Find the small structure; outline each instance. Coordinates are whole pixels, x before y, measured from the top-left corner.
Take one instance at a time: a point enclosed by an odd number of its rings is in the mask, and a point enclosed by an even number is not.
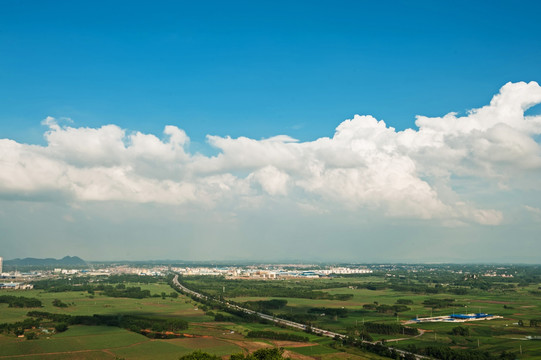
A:
[[[416,318],[409,321],[407,323],[437,322],[464,322],[468,321],[489,320],[501,318],[503,317],[495,315],[483,313],[474,313],[470,314],[455,314],[443,316],[428,317],[422,318]]]

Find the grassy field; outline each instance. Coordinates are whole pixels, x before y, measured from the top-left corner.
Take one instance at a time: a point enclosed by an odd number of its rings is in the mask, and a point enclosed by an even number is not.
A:
[[[272,341],[261,339],[245,339],[243,335],[252,330],[268,330],[295,333],[294,331],[261,324],[215,323],[212,317],[205,314],[194,301],[181,295],[177,298],[154,297],[142,299],[116,298],[101,296],[98,292],[93,296],[85,292],[70,292],[50,293],[39,290],[16,291],[8,290],[1,290],[0,295],[10,295],[39,298],[44,305],[38,311],[76,315],[111,314],[134,314],[152,316],[181,318],[188,321],[191,326],[183,333],[195,337],[164,340],[160,339],[151,339],[139,334],[115,327],[71,325],[68,330],[62,333],[40,334],[37,340],[28,340],[10,335],[0,335],[0,359],[52,359],[113,359],[117,358],[134,359],[177,359],[181,356],[196,350],[200,350],[221,356],[257,350],[258,348],[276,346]],[[26,313],[36,308],[9,308],[7,304],[0,304],[0,323],[21,321],[27,318]],[[143,289],[150,289],[152,294],[170,293],[172,289],[166,284],[130,284],[125,286],[139,286]],[[53,299],[58,299],[70,305],[65,308],[52,306]],[[316,340],[321,338],[314,335],[300,333]],[[297,354],[293,348],[290,353]]]
[[[297,298],[284,298],[288,303],[283,309],[273,311],[277,314],[307,314],[309,309],[314,307],[343,308],[348,309],[348,316],[344,318],[329,316],[319,316],[313,322],[314,326],[325,328],[342,333],[346,328],[372,321],[386,323],[402,323],[413,318],[462,313],[475,313],[480,312],[503,316],[503,319],[461,323],[426,323],[409,325],[426,331],[424,335],[414,338],[410,336],[371,334],[375,340],[405,338],[397,342],[392,342],[393,346],[404,347],[410,343],[420,347],[438,344],[446,345],[454,348],[475,349],[485,350],[497,354],[504,350],[515,352],[519,358],[541,359],[541,341],[528,341],[526,336],[541,336],[541,327],[528,327],[529,320],[541,318],[541,298],[529,291],[538,289],[538,284],[518,289],[514,292],[504,291],[489,291],[474,290],[465,295],[445,294],[414,294],[406,292],[399,292],[389,289],[382,290],[352,289],[348,287],[330,288],[320,290],[333,294],[352,294],[352,298],[345,301]],[[380,313],[362,308],[364,304],[394,305],[398,299],[412,300],[413,304],[407,305],[411,310],[398,313],[398,317],[393,313]],[[422,304],[426,299],[445,299],[452,298],[457,305],[441,309],[432,309]],[[452,335],[452,328],[460,325],[470,329],[470,336],[465,337]],[[230,299],[238,302],[268,300],[272,297],[251,297],[237,297]],[[525,326],[518,326],[521,319]],[[328,279],[324,286],[328,285]]]
[[[35,354],[37,358],[57,358],[62,356],[66,358],[95,359],[113,359],[117,357],[124,357],[128,359],[146,359],[155,358],[158,353],[160,359],[176,359],[180,356],[199,349],[218,355],[223,355],[242,352],[241,348],[229,342],[211,337],[207,338],[186,338],[167,340],[158,340],[150,339],[145,336],[114,327],[92,326],[73,326],[64,333],[47,336],[41,336],[36,340],[28,340],[4,336],[0,336],[0,359],[16,358],[21,355],[30,355]]]
[[[242,352],[250,352],[263,347],[282,346],[293,359],[301,360],[309,357],[323,360],[344,359],[383,359],[376,355],[345,347],[337,349],[330,347],[331,339],[265,324],[243,322],[239,319],[234,322],[216,322],[201,309],[201,305],[181,295],[177,298],[159,296],[142,299],[116,298],[104,296],[97,291],[95,295],[79,291],[51,293],[40,290],[20,291],[1,290],[0,295],[4,294],[38,298],[44,304],[40,311],[73,315],[114,314],[133,314],[184,319],[189,322],[189,329],[182,331],[189,337],[166,340],[150,339],[142,335],[115,327],[95,326],[71,326],[66,332],[58,334],[40,334],[38,340],[28,340],[0,334],[0,359],[18,358],[24,354],[24,359],[114,359],[118,357],[129,359],[148,359],[152,358],[173,359],[198,349],[221,356]],[[514,352],[519,359],[541,359],[541,341],[527,340],[527,336],[541,336],[541,327],[528,327],[530,319],[541,319],[541,298],[538,294],[539,283],[517,288],[513,291],[492,291],[472,290],[463,296],[446,293],[426,295],[388,289],[370,290],[350,285],[381,282],[383,277],[372,277],[271,282],[262,282],[258,286],[270,283],[275,287],[282,286],[291,288],[297,285],[334,295],[351,294],[347,300],[314,299],[287,297],[287,306],[273,312],[277,314],[307,314],[312,307],[348,309],[346,318],[318,314],[312,325],[343,333],[349,328],[368,322],[395,324],[419,317],[464,313],[483,312],[503,316],[496,320],[460,323],[425,323],[408,325],[422,329],[421,336],[371,334],[375,340],[385,340],[394,346],[404,348],[409,345],[423,347],[437,344],[446,345],[456,349],[481,349],[496,355],[504,350]],[[249,339],[244,336],[251,331],[270,331],[291,333],[309,337],[310,343],[295,343],[262,339]],[[363,308],[364,304],[395,305],[398,299],[410,300],[409,310],[395,314],[391,312],[383,313]],[[9,308],[7,304],[0,304],[0,323],[21,321],[26,318],[27,308]],[[137,286],[150,290],[151,294],[170,294],[173,290],[165,283],[139,284],[126,282],[126,286]],[[426,299],[454,299],[455,306],[433,310],[423,304]],[[230,298],[236,302],[268,300],[276,297],[245,296]],[[452,335],[452,329],[459,325],[469,329],[469,336]],[[69,305],[65,308],[56,307],[51,304],[56,298]],[[526,326],[518,326],[521,321]]]
[[[73,291],[69,292],[50,293],[39,290],[27,290],[23,291],[1,290],[0,294],[30,297],[34,297],[42,301],[43,306],[39,311],[77,315],[110,314],[137,314],[142,315],[146,314],[164,316],[181,316],[186,320],[195,322],[212,320],[212,318],[206,315],[189,299],[183,297],[175,298],[165,297],[167,298],[155,297],[142,299],[116,298],[100,295],[98,291],[94,296],[84,292]],[[8,304],[0,304],[0,323],[20,321],[30,309],[24,308],[8,308]],[[143,289],[150,289],[152,294],[170,293],[174,290],[166,284],[139,284],[129,283],[125,286],[139,286]],[[53,299],[59,299],[70,306],[64,308],[52,306]]]

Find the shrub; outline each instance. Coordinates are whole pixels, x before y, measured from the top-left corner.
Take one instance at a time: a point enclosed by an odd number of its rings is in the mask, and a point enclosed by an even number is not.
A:
[[[67,330],[68,329],[68,325],[65,323],[59,323],[55,325],[55,328],[56,332],[63,332]]]

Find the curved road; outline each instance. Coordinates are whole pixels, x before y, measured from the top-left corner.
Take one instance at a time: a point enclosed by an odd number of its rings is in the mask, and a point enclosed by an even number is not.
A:
[[[283,319],[277,318],[273,316],[241,307],[237,305],[231,304],[225,301],[220,302],[226,306],[232,309],[250,314],[254,314],[263,319],[276,323],[305,331],[308,327],[306,325]],[[178,282],[178,275],[174,275],[173,284],[183,292],[205,300],[210,298],[187,288]],[[311,331],[316,334],[327,337],[344,339],[348,336],[319,328],[311,327]],[[431,358],[391,347],[387,347],[403,355],[409,354],[414,355],[418,359],[429,359]],[[360,342],[374,345],[378,342],[371,342],[364,340]],[[219,301],[215,299],[211,299],[215,301]]]

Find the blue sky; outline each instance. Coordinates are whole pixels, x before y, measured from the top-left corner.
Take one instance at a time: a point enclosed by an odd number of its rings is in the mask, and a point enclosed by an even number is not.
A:
[[[536,2],[458,2],[437,4],[432,1],[385,2],[252,2],[75,2],[5,1],[0,12],[0,54],[2,110],[0,116],[2,134],[22,141],[41,142],[43,129],[38,124],[45,116],[70,117],[81,127],[115,123],[126,128],[157,133],[167,124],[179,124],[194,140],[203,141],[206,134],[264,137],[287,133],[304,140],[331,135],[337,123],[356,114],[371,114],[398,129],[413,127],[414,115],[436,116],[452,111],[462,111],[483,105],[505,82],[537,80],[541,74],[537,59],[541,58],[540,33],[537,16],[540,5]]]
[[[369,115],[398,130],[417,129],[416,115],[438,118],[455,111],[459,117],[488,104],[506,83],[541,81],[541,26],[538,19],[541,6],[537,1],[436,2],[432,1],[330,1],[139,2],[5,1],[0,4],[0,139],[39,146],[40,165],[52,161],[59,174],[91,168],[125,171],[123,180],[107,175],[115,183],[91,195],[81,177],[98,177],[97,173],[54,178],[36,186],[36,177],[47,178],[52,172],[28,173],[12,165],[0,183],[0,198],[6,210],[0,218],[7,256],[40,256],[16,243],[33,238],[32,231],[19,229],[25,216],[53,230],[42,255],[61,256],[66,248],[91,258],[106,258],[91,247],[81,249],[81,243],[109,244],[111,233],[137,237],[140,250],[124,255],[121,244],[109,257],[141,258],[147,254],[139,225],[151,230],[142,233],[163,238],[163,245],[177,247],[180,254],[202,259],[219,255],[197,251],[196,241],[204,241],[220,249],[219,234],[237,241],[240,252],[223,253],[227,257],[253,257],[257,249],[245,250],[260,228],[270,225],[269,240],[292,234],[303,244],[313,238],[323,252],[330,237],[340,236],[346,248],[358,249],[369,240],[357,241],[356,232],[369,233],[400,249],[394,234],[406,233],[412,249],[426,247],[419,238],[419,230],[441,240],[433,253],[448,252],[441,260],[458,259],[459,248],[448,244],[458,236],[478,238],[480,250],[495,233],[502,242],[514,231],[522,231],[526,242],[540,229],[537,220],[524,220],[521,211],[539,217],[540,198],[536,180],[539,133],[520,124],[519,120],[499,120],[488,128],[479,124],[484,140],[506,145],[501,149],[522,148],[516,158],[496,157],[487,165],[487,155],[479,149],[480,139],[469,135],[446,144],[454,151],[474,154],[441,170],[405,137],[387,131],[386,143],[372,137],[376,150],[407,147],[407,152],[387,153],[392,174],[424,194],[435,192],[434,197],[408,198],[388,198],[384,191],[367,197],[349,179],[336,182],[336,173],[323,185],[313,179],[313,168],[289,168],[286,162],[324,162],[324,169],[352,169],[332,154],[356,147],[348,141],[364,131],[376,134],[379,125],[364,117],[343,126],[343,134],[358,131],[320,149],[318,139],[335,135],[335,128],[355,115]],[[182,200],[173,202],[123,195],[130,185],[161,199],[162,189],[144,187],[165,179],[174,183]],[[116,139],[129,146],[137,132],[148,136],[137,146],[107,163],[99,152],[114,154],[118,146],[103,139]],[[380,260],[427,260],[434,256],[414,251],[404,259],[401,250],[384,255],[375,248]],[[283,134],[298,140],[300,147],[264,143],[259,140]],[[353,175],[360,185],[378,177],[368,158],[362,161],[372,172]],[[299,231],[280,214],[288,214],[308,228],[312,222],[326,229]],[[427,200],[439,215],[434,219],[410,204]],[[499,123],[521,131],[516,138],[501,140]],[[187,218],[184,207],[207,194],[209,199]],[[537,89],[518,86],[507,90],[525,100]],[[218,181],[232,191],[217,197],[207,186]],[[338,206],[327,199],[343,196],[358,199],[350,206]],[[164,157],[164,163],[152,171],[144,154]],[[359,225],[355,219],[373,211],[376,225]],[[235,206],[250,197],[250,204],[262,202],[255,213]],[[480,260],[505,259],[505,245]],[[330,187],[352,185],[352,193],[336,195]],[[506,163],[520,163],[525,176],[505,177],[516,170]],[[336,251],[331,258],[354,260],[351,255]],[[173,154],[157,149],[165,143],[178,150]],[[294,206],[315,210],[309,215],[299,215]],[[520,261],[529,261],[527,250],[513,255]],[[223,158],[190,158],[196,154],[211,155],[223,154]],[[168,124],[185,131],[162,134]],[[541,114],[539,105],[526,111],[527,116]],[[261,153],[259,159],[246,160],[246,152]],[[21,164],[22,153],[13,153],[14,164]],[[284,233],[272,231],[273,224],[283,224]],[[178,216],[151,217],[150,211]],[[472,170],[481,164],[487,166],[484,174]],[[283,164],[274,153],[290,155]],[[93,234],[92,227],[103,227],[105,233]],[[46,219],[49,213],[69,223]],[[149,255],[157,259],[170,254],[157,252]],[[389,231],[388,223],[397,221],[395,231]],[[126,205],[133,216],[123,219]],[[152,134],[162,141],[162,145],[153,144]],[[303,258],[302,245],[293,255]],[[276,253],[277,258],[291,255],[285,251]],[[11,186],[17,179],[27,187]],[[220,230],[207,230],[209,221]],[[318,258],[318,252],[306,254],[307,258]],[[180,241],[175,233],[190,234]],[[176,146],[167,139],[178,135]],[[234,141],[244,136],[253,142]],[[411,220],[404,213],[416,213]],[[442,128],[427,124],[426,129]]]

